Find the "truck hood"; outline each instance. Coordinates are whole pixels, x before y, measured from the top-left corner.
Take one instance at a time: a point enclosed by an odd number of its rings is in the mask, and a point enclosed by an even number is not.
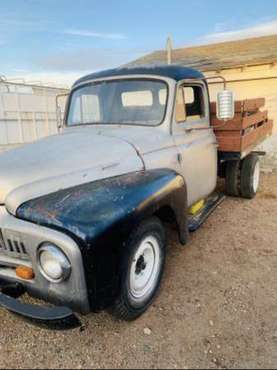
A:
[[[162,129],[162,126],[158,127],[145,126],[107,125],[96,125],[98,126],[84,127],[82,129],[84,130],[93,131],[98,134],[102,135],[106,135],[112,137],[119,138],[132,144],[140,154],[142,157],[147,154],[156,151],[164,149],[174,145],[172,137],[168,132],[170,128]],[[80,128],[67,128],[66,131],[72,131]]]
[[[5,204],[10,213],[15,214],[18,206],[27,201],[49,193],[68,188],[76,185],[93,181],[97,179],[106,178],[144,169],[143,162],[134,146],[122,138],[113,136],[84,128],[66,131],[62,134],[49,137],[13,150],[7,151],[0,155],[0,204]]]

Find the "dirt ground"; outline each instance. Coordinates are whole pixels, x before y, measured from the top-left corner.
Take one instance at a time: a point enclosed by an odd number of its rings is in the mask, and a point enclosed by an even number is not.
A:
[[[160,294],[154,304],[146,314],[133,323],[117,322],[106,313],[92,314],[82,318],[85,330],[76,329],[69,331],[50,331],[33,326],[23,321],[2,309],[0,311],[0,367],[5,368],[17,367],[26,368],[92,368],[263,368],[277,368],[277,174],[263,174],[261,190],[254,201],[231,198],[226,199],[200,229],[192,235],[189,244],[185,247],[180,247],[174,232],[169,233],[170,245],[165,276]]]

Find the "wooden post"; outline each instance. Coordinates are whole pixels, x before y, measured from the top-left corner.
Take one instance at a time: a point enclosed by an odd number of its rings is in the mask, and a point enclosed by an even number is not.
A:
[[[172,62],[172,40],[170,36],[167,39],[166,47],[167,51],[167,63],[169,66]]]

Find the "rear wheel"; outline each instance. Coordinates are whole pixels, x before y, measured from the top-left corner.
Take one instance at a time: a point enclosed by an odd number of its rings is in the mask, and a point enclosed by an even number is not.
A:
[[[239,191],[240,183],[239,185],[240,175],[240,161],[238,160],[232,160],[234,161],[229,161],[226,163],[225,182],[225,190],[227,195],[234,196],[239,196]]]
[[[245,198],[251,199],[251,198],[255,197],[256,194],[258,190],[260,177],[260,164],[258,156],[254,154],[250,154],[242,161],[241,174],[241,186],[240,184],[241,192],[241,196]]]
[[[126,245],[122,261],[121,272],[121,283],[119,295],[116,300],[112,312],[116,317],[125,320],[133,320],[140,316],[149,306],[155,297],[159,288],[164,269],[165,259],[166,240],[164,227],[158,218],[154,217],[143,222],[132,232]]]

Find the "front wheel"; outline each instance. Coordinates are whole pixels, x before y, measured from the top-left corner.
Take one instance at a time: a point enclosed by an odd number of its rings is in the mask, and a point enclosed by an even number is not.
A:
[[[159,288],[164,269],[166,250],[166,239],[164,227],[158,218],[154,217],[141,223],[131,234],[124,248],[121,270],[121,276],[120,291],[112,310],[113,314],[118,318],[129,321],[137,318],[149,307],[156,295]]]

